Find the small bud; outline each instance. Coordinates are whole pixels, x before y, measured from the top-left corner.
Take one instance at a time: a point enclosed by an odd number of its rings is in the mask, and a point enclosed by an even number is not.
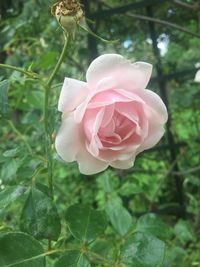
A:
[[[77,0],[64,0],[56,3],[52,6],[51,11],[52,15],[55,16],[61,26],[67,34],[72,34],[70,35],[74,36],[77,25],[80,24],[82,20],[85,20],[84,13],[81,7],[80,3],[77,2]]]

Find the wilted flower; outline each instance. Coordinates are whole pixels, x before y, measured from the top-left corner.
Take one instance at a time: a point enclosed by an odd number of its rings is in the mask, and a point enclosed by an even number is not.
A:
[[[69,78],[65,78],[58,105],[58,109],[63,113],[62,118],[62,125],[57,135],[55,145],[58,153],[62,159],[68,162],[77,161],[79,165],[80,172],[87,174],[94,174],[104,170],[109,166],[121,169],[126,169],[132,167],[136,156],[141,152],[154,146],[160,140],[164,133],[164,126],[168,117],[166,108],[160,97],[155,93],[149,90],[145,89],[149,81],[152,70],[152,65],[144,62],[137,62],[133,64],[121,56],[116,54],[106,54],[99,57],[92,62],[87,71],[86,76],[87,83]]]
[[[75,0],[64,0],[56,3],[52,6],[51,11],[52,15],[55,16],[59,23],[65,31],[69,34],[74,35],[77,24],[80,24],[84,22],[85,20],[84,13],[79,2]]]

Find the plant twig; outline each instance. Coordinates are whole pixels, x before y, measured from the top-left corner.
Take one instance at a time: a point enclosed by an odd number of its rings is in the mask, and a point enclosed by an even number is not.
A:
[[[114,266],[114,263],[111,262],[105,258],[98,254],[90,250],[89,249],[88,254],[100,261],[103,262],[110,267],[110,266]]]
[[[177,171],[175,171],[171,173],[177,176],[181,176],[184,175],[182,176],[194,173],[200,171],[200,165],[195,167],[194,167],[190,169],[176,172]]]
[[[197,4],[199,3],[196,3],[192,5],[185,2],[180,1],[178,0],[174,0],[173,2],[178,5],[182,7],[184,7],[188,9],[190,9],[194,11],[196,10],[199,5]]]
[[[192,32],[178,25],[167,21],[154,18],[142,15],[134,14],[129,12],[126,14],[130,17],[131,17],[142,20],[155,22],[155,23],[164,25],[168,27],[174,28],[178,30],[186,33],[194,37],[200,38],[200,34]]]
[[[163,183],[166,179],[173,171],[174,167],[180,158],[185,152],[185,150],[183,150],[176,158],[171,164],[169,168],[161,179],[157,189],[153,197],[149,207],[149,211],[151,211],[153,207],[153,205],[156,199],[159,194],[162,187]]]
[[[35,73],[30,71],[25,70],[21,68],[6,64],[0,64],[0,68],[10,69],[11,70],[19,72],[25,75],[34,79],[38,79],[39,78],[38,74]]]

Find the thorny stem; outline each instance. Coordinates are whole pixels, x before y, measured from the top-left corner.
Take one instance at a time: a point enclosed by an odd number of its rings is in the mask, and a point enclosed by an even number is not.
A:
[[[47,160],[48,176],[49,189],[51,197],[53,198],[53,182],[52,163],[51,149],[52,139],[51,134],[49,128],[49,110],[48,112],[49,106],[49,99],[51,88],[52,83],[56,75],[59,70],[62,63],[64,59],[65,53],[66,55],[67,48],[69,44],[69,39],[70,39],[69,35],[67,36],[65,36],[65,41],[63,49],[59,59],[57,63],[48,80],[45,85],[45,91],[44,108],[44,112],[43,110],[44,116],[44,122],[46,141],[46,156]]]
[[[67,50],[70,40],[70,36],[68,34],[67,37],[64,33],[64,37],[65,41],[63,49],[59,59],[51,75],[50,76],[49,80],[47,82],[47,87],[51,87],[51,85],[55,77],[55,76],[57,73],[64,59],[65,54]]]
[[[68,47],[69,43],[70,36],[68,34],[66,37],[64,33],[64,36],[65,40],[63,49],[59,59],[57,63],[48,80],[45,85],[45,91],[44,108],[43,112],[44,116],[45,139],[45,146],[47,163],[48,177],[49,190],[51,198],[53,199],[54,198],[53,185],[53,166],[52,153],[51,149],[52,139],[51,132],[49,128],[49,100],[50,92],[52,88],[52,83],[56,75],[59,70],[62,63]],[[49,240],[48,243],[48,249],[51,250],[51,240]]]
[[[39,77],[36,73],[29,71],[27,71],[21,68],[6,64],[0,64],[0,68],[3,68],[13,70],[21,73],[34,79],[38,79]]]

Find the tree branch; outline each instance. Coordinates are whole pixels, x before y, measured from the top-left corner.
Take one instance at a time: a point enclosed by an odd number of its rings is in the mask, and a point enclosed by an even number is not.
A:
[[[200,38],[200,34],[192,32],[176,24],[166,21],[150,17],[142,15],[134,14],[129,12],[126,14],[130,17],[131,17],[142,20],[154,22],[155,23],[164,25],[168,27],[177,29],[178,30],[186,33],[194,37]]]

